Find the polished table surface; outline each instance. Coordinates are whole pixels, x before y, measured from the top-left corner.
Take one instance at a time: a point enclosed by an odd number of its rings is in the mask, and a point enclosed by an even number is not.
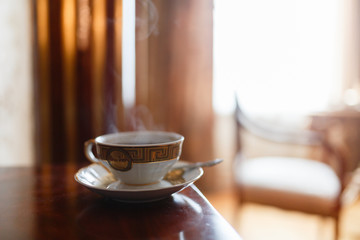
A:
[[[196,186],[192,185],[166,199],[148,203],[123,203],[104,198],[92,192],[74,181],[74,175],[81,166],[71,165],[45,165],[38,167],[0,167],[0,239],[114,239],[242,239],[229,224],[211,205]]]

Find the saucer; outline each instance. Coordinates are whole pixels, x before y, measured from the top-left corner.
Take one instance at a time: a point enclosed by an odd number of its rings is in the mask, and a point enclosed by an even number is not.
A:
[[[138,186],[127,185],[118,180],[110,173],[100,165],[95,163],[80,169],[74,176],[76,181],[90,190],[105,197],[124,202],[146,202],[159,200],[168,197],[173,194],[182,190],[187,187],[200,178],[203,174],[203,169],[200,167],[189,170],[184,173],[183,178],[185,181],[182,183],[173,184],[165,180],[161,180],[159,183],[150,185]],[[188,164],[188,162],[182,161],[178,161],[173,167],[179,167]]]

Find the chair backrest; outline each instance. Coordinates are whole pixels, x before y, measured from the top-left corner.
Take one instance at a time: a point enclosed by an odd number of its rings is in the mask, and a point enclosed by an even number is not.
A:
[[[317,131],[306,129],[289,129],[288,127],[280,126],[275,126],[267,124],[266,122],[258,121],[252,118],[244,112],[237,98],[236,99],[235,119],[237,124],[237,145],[238,149],[241,149],[241,141],[239,132],[244,129],[256,136],[272,142],[311,146],[316,146],[323,150],[321,161],[331,166],[336,172],[342,183],[343,189],[345,185],[346,157],[341,148],[341,144],[332,142],[333,138],[331,137],[333,128],[329,129],[325,129],[322,131]]]
[[[305,129],[290,129],[287,127],[280,126],[270,125],[264,122],[257,121],[257,120],[252,118],[243,111],[237,97],[236,100],[236,104],[235,117],[237,124],[238,129],[243,128],[247,130],[255,135],[268,140],[281,143],[288,143],[306,145],[320,145],[321,143],[322,135],[317,132]]]

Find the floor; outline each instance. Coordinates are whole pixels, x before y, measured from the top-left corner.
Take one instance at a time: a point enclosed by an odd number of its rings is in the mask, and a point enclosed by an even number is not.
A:
[[[254,204],[246,204],[241,210],[236,208],[235,195],[230,189],[214,193],[205,193],[205,195],[211,203],[220,213],[235,229],[246,240],[307,240],[333,240],[333,220],[329,218],[322,218],[314,215],[282,210],[277,208]],[[340,240],[360,240],[360,198],[353,198],[351,201],[346,203],[341,215],[341,227]]]

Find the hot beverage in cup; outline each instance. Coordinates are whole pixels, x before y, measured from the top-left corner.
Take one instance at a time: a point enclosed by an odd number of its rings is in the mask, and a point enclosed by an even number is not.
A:
[[[86,157],[93,162],[102,164],[106,168],[118,179],[126,184],[133,185],[140,185],[153,184],[159,182],[176,162],[180,159],[184,137],[178,133],[159,131],[135,131],[133,132],[123,132],[103,135],[90,140],[86,141],[84,147]],[[93,147],[95,145],[97,158],[93,153]]]

